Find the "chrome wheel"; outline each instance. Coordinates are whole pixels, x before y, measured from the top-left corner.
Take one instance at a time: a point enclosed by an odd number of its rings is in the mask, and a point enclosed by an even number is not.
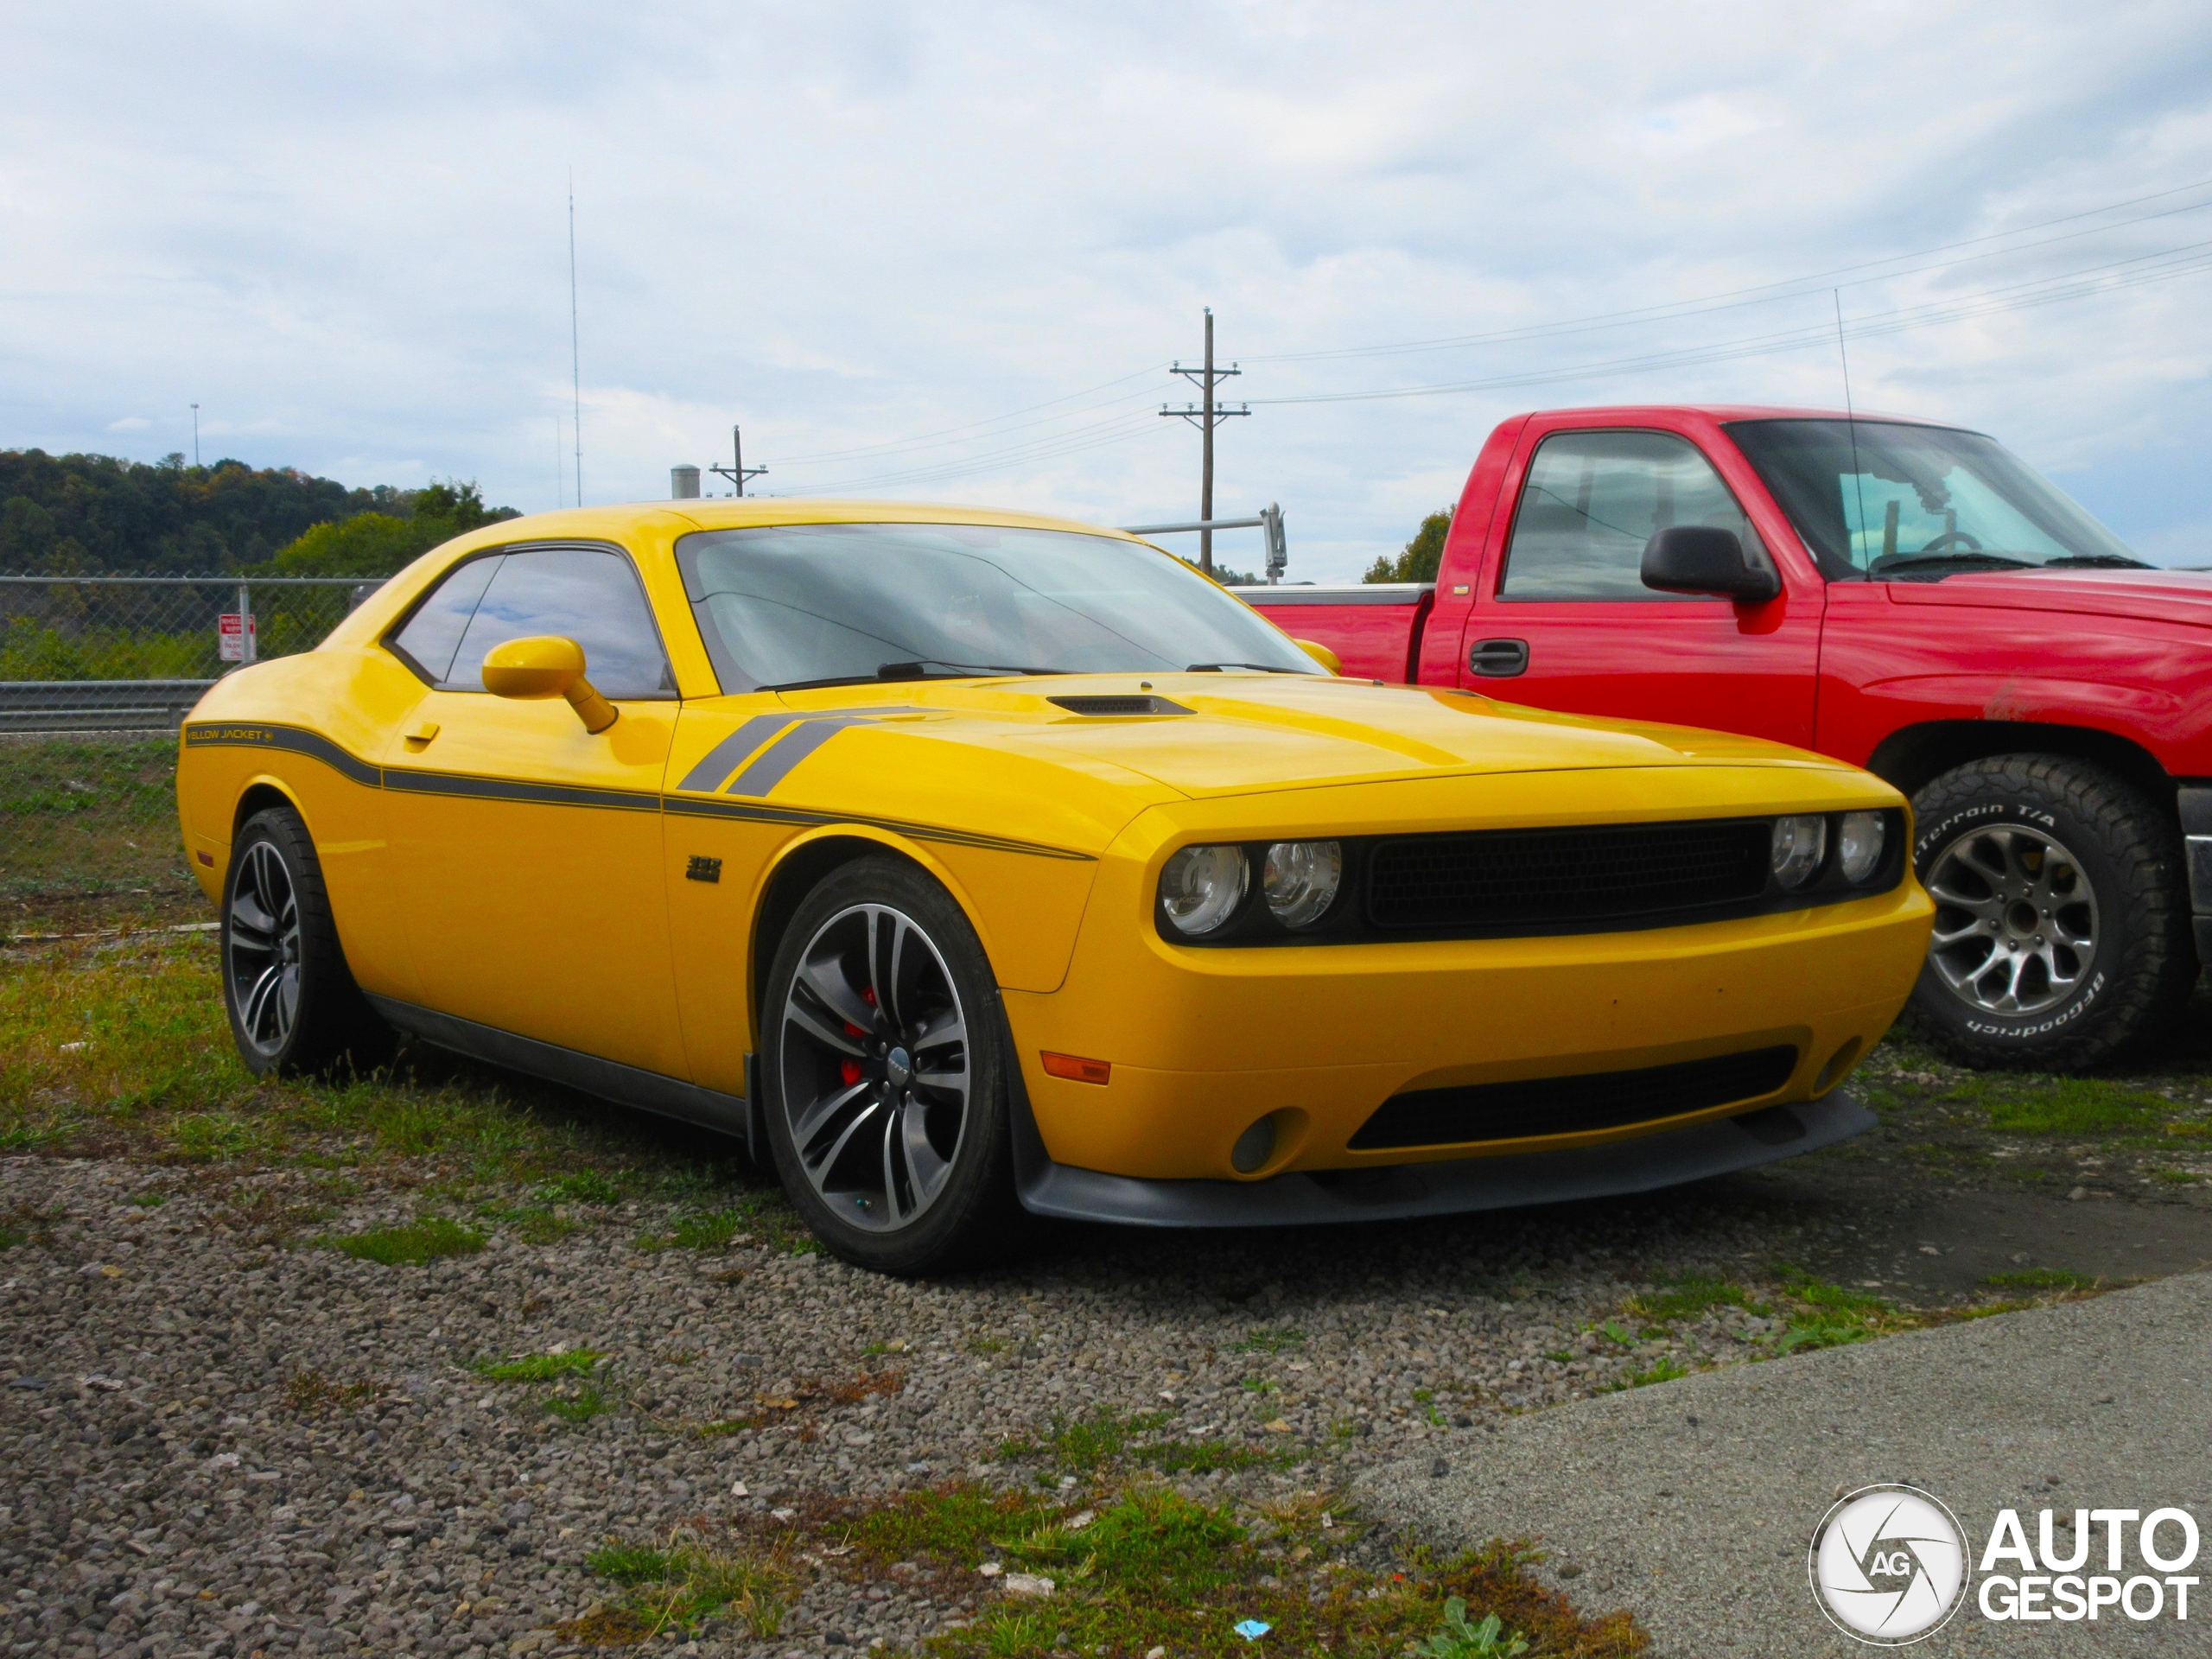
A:
[[[950,971],[936,944],[912,918],[889,906],[865,903],[845,909],[822,924],[804,948],[783,1008],[779,1056],[785,1120],[799,1166],[814,1191],[844,1220],[873,1232],[906,1228],[928,1209],[947,1185],[968,1131],[971,1087],[966,1015]]]
[[[243,1036],[263,1055],[277,1055],[289,1040],[298,1011],[301,987],[302,921],[293,881],[276,846],[264,839],[247,848],[233,885],[226,929],[226,950],[230,991]]]
[[[2082,984],[2095,957],[2099,918],[2094,888],[2075,856],[2061,842],[2039,830],[2009,824],[1967,832],[1942,850],[1923,881],[1937,908],[1929,961],[1951,992],[1967,1004],[1988,1014],[2033,1014],[2062,1003]]]

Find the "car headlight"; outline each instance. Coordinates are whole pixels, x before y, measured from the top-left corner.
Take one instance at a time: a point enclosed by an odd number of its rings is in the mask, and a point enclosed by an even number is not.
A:
[[[1262,893],[1274,919],[1287,928],[1302,928],[1319,919],[1329,908],[1338,889],[1342,873],[1341,846],[1337,841],[1277,842],[1268,848],[1262,869]]]
[[[1870,879],[1881,865],[1885,847],[1886,831],[1885,815],[1878,811],[1864,810],[1841,814],[1839,828],[1837,849],[1840,867],[1846,880],[1856,886]]]
[[[1770,844],[1770,868],[1783,888],[1793,890],[1804,887],[1818,874],[1824,859],[1827,844],[1827,820],[1821,815],[1800,815],[1780,817],[1774,823]]]
[[[1233,915],[1243,898],[1248,880],[1247,860],[1242,849],[1233,844],[1186,846],[1170,856],[1160,878],[1160,901],[1171,922],[1183,934],[1196,938],[1216,931]]]

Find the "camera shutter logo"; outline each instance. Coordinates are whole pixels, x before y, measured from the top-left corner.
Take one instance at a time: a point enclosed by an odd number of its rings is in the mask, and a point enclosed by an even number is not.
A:
[[[1966,1599],[1967,1560],[1962,1530],[1942,1502],[1913,1487],[1891,1484],[1861,1488],[1836,1503],[1816,1529],[1807,1564],[1815,1599],[1833,1624],[1856,1639],[1877,1646],[1902,1646],[1918,1641],[1942,1626]]]

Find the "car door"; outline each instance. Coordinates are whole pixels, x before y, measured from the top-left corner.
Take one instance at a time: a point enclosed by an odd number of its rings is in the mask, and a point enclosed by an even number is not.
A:
[[[385,641],[424,681],[425,691],[385,754],[391,855],[404,927],[428,1007],[443,1014],[675,1077],[686,1074],[671,976],[659,792],[681,702],[645,592],[626,553],[608,545],[537,545],[498,550],[456,565]],[[587,677],[619,711],[613,724],[594,734],[563,698],[524,702],[490,695],[480,676],[485,653],[506,640],[543,634],[574,639],[584,649]]]
[[[1484,585],[1463,634],[1462,683],[1506,700],[1579,713],[1717,728],[1802,746],[1812,741],[1823,586],[1817,578],[1777,560],[1738,498],[1700,448],[1682,432],[1631,427],[1550,429],[1532,421],[1508,484],[1516,493],[1513,513],[1497,528]],[[1660,593],[1644,587],[1639,572],[1644,544],[1660,528],[1707,524],[1734,531],[1751,559],[1776,564],[1784,584],[1780,596],[1760,603]]]

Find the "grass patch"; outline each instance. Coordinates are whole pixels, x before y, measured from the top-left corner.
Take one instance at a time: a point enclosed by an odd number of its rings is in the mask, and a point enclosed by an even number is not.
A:
[[[1090,1416],[1072,1417],[1056,1413],[1046,1433],[1036,1437],[1019,1437],[1003,1443],[998,1452],[1001,1459],[1046,1462],[1067,1473],[1090,1474],[1126,1457],[1137,1439],[1154,1433],[1169,1421],[1167,1414],[1153,1411],[1126,1415],[1112,1406],[1099,1406]]]
[[[1974,1077],[1948,1090],[1942,1098],[1979,1105],[1991,1128],[2001,1134],[2092,1139],[2159,1135],[2183,1109],[2164,1095],[2116,1081],[2093,1077],[2037,1076],[2032,1078]]]
[[[438,1258],[480,1253],[486,1245],[485,1236],[446,1217],[434,1217],[407,1224],[372,1230],[354,1235],[326,1235],[318,1242],[353,1256],[387,1266],[417,1264]]]
[[[1682,1274],[1663,1281],[1661,1286],[1638,1294],[1628,1305],[1628,1310],[1637,1316],[1662,1325],[1697,1318],[1719,1307],[1751,1308],[1751,1301],[1746,1289],[1732,1282],[1707,1275]]]
[[[1786,1329],[1775,1343],[1775,1352],[1783,1353],[1843,1345],[1907,1326],[1912,1321],[1898,1317],[1891,1303],[1870,1292],[1825,1282],[1785,1262],[1777,1268],[1787,1297],[1792,1304]]]
[[[1620,1391],[1679,1380],[1690,1375],[1690,1370],[1671,1357],[1662,1357],[1650,1367],[1611,1385],[1608,1391]]]
[[[28,1235],[4,1224],[0,1224],[0,1252],[10,1250],[27,1242]]]
[[[1277,1353],[1300,1347],[1306,1342],[1306,1332],[1287,1327],[1257,1328],[1230,1347],[1233,1352]]]
[[[1200,1440],[1168,1440],[1136,1448],[1135,1460],[1164,1474],[1185,1473],[1201,1475],[1264,1467],[1284,1467],[1297,1460],[1296,1454],[1215,1439]]]
[[[972,1338],[964,1346],[968,1353],[978,1356],[988,1356],[1011,1351],[1012,1344],[1007,1341],[987,1336]]]
[[[34,931],[39,918],[73,901],[103,900],[102,909],[122,913],[204,912],[206,902],[189,874],[181,841],[173,791],[178,746],[174,734],[120,739],[69,736],[8,740],[0,747],[0,895],[31,907]],[[55,919],[62,931],[85,925],[60,908]],[[0,679],[39,677],[0,673]]]
[[[817,1254],[820,1247],[778,1188],[746,1191],[733,1204],[710,1210],[697,1210],[678,1215],[668,1231],[641,1234],[635,1242],[636,1248],[650,1254],[674,1248],[703,1252],[726,1249],[734,1243],[758,1239],[788,1254]]]
[[[532,1191],[533,1200],[543,1205],[582,1203],[605,1205],[620,1203],[624,1196],[622,1185],[614,1178],[594,1169],[572,1172],[538,1184]]]
[[[546,1382],[579,1373],[588,1373],[604,1357],[600,1351],[582,1348],[561,1352],[526,1356],[502,1361],[479,1361],[472,1369],[490,1381],[509,1382]]]
[[[912,1562],[968,1586],[985,1560],[1052,1578],[1056,1593],[1042,1603],[988,1594],[968,1629],[943,1632],[928,1644],[938,1659],[1039,1659],[1054,1653],[1137,1656],[1155,1648],[1205,1659],[1262,1654],[1338,1654],[1348,1659],[1390,1659],[1410,1651],[1455,1659],[1537,1651],[1573,1659],[1630,1659],[1649,1643],[1625,1613],[1588,1621],[1526,1572],[1539,1557],[1524,1547],[1501,1543],[1446,1560],[1418,1553],[1399,1571],[1368,1569],[1340,1555],[1361,1529],[1330,1521],[1320,1493],[1248,1522],[1228,1505],[1205,1504],[1160,1486],[1135,1486],[1096,1499],[1088,1518],[1071,1516],[1046,1497],[954,1484],[826,1519],[817,1535],[850,1548],[843,1571],[874,1578],[892,1562]],[[1234,1627],[1249,1618],[1271,1627],[1262,1642],[1248,1644]]]
[[[741,1622],[755,1639],[776,1636],[798,1584],[798,1574],[780,1560],[709,1545],[692,1535],[678,1533],[659,1548],[642,1548],[613,1544],[591,1552],[585,1560],[588,1569],[629,1592],[620,1606],[556,1628],[567,1639],[605,1643],[649,1640],[664,1634],[696,1632],[710,1619],[723,1618]]]
[[[1985,1276],[1981,1281],[1985,1285],[1999,1288],[2056,1291],[2094,1290],[2104,1287],[2104,1280],[2057,1269],[2036,1268],[2006,1272]]]
[[[579,1386],[548,1395],[540,1402],[544,1411],[570,1424],[582,1424],[613,1408],[602,1390],[594,1384],[586,1382]]]

